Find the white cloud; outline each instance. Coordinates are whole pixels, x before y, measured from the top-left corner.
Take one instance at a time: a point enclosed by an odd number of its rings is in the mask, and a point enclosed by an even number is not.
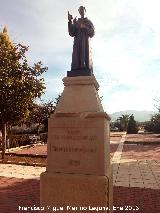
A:
[[[42,96],[42,99],[50,100],[54,100],[57,96],[58,97],[59,94],[63,92],[63,84],[62,80],[59,80],[63,77],[61,76],[59,77],[45,77],[46,91],[45,95]]]
[[[102,85],[102,90],[100,90],[100,96],[101,94],[104,98],[103,103],[104,104],[104,108],[110,113],[117,111],[133,109],[142,110],[155,110],[155,106],[154,108],[155,103],[154,98],[156,97],[160,97],[159,87],[160,77],[160,73],[158,76],[154,76],[149,78],[145,78],[144,76],[141,76],[141,78],[137,79],[137,82],[135,82],[135,86],[131,85],[133,86],[129,89],[124,90],[122,89],[112,92],[111,91],[112,87],[111,86],[109,87],[105,85]],[[107,98],[105,95],[107,92]]]
[[[39,60],[44,61],[45,66],[49,66],[49,71],[46,80],[47,91],[46,95],[51,96],[53,90],[54,95],[59,93],[63,88],[61,78],[66,75],[66,71],[70,69],[73,40],[68,34],[67,29],[67,11],[69,10],[73,17],[79,14],[77,10],[80,5],[85,5],[87,10],[87,16],[91,19],[95,26],[96,32],[95,36],[92,40],[92,45],[94,68],[94,72],[101,86],[100,93],[104,98],[103,103],[106,109],[110,111],[117,111],[125,109],[154,109],[153,99],[159,91],[159,82],[160,78],[158,70],[160,69],[160,42],[160,14],[159,12],[160,4],[159,0],[98,0],[76,0],[65,1],[45,0],[36,0],[32,1],[24,0],[4,1],[0,0],[1,5],[0,12],[1,25],[6,24],[9,28],[9,32],[14,40],[19,42],[22,41],[30,46],[29,58],[33,62]]]

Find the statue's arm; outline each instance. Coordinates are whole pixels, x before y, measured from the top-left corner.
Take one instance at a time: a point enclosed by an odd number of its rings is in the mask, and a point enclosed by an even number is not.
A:
[[[68,29],[69,35],[73,37],[76,36],[76,30],[75,25],[71,22],[73,21],[69,21],[68,24]]]

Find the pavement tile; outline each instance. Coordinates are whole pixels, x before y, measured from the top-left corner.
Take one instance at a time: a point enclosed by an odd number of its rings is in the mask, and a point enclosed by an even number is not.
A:
[[[130,178],[130,182],[139,182],[143,183],[143,179],[141,178]]]
[[[121,157],[119,161],[120,163],[118,170],[117,168],[118,172],[116,178],[116,183],[115,183],[118,187],[125,179],[127,183],[129,178],[130,183],[130,187],[139,187],[144,188],[144,180],[145,182],[146,186],[151,188],[152,187],[156,190],[159,186],[159,174],[158,172],[156,176],[153,171],[159,171],[159,167],[158,163],[160,163],[159,159],[153,159],[153,155],[152,158],[148,160],[149,157],[146,155],[151,154],[151,152],[153,147],[151,146],[152,147],[147,146],[147,148],[143,146],[131,145],[133,146],[128,145],[124,145],[123,147],[123,151]],[[146,159],[142,159],[143,156],[147,156],[147,157]],[[148,153],[144,153],[144,149]],[[154,151],[156,147],[157,148],[155,145],[154,147]],[[142,149],[142,152],[139,150]],[[148,149],[151,148],[151,150]],[[148,186],[147,185],[149,182]]]
[[[129,187],[129,182],[125,181],[116,181],[114,185],[117,186]]]
[[[157,184],[151,183],[144,183],[144,188],[147,188],[156,189],[160,190],[160,188]]]
[[[130,181],[129,178],[124,178],[126,179],[122,178],[119,178],[117,177],[116,181],[120,182],[124,182],[129,184]]]
[[[128,171],[118,170],[118,174],[125,175],[127,175],[131,173]]]
[[[137,187],[144,188],[144,185],[142,181],[142,183],[136,182],[130,182],[130,187]]]
[[[0,174],[2,176],[9,177],[13,177],[29,179],[35,178],[39,178],[40,174],[46,170],[46,168],[44,167],[38,167],[28,166],[16,165],[10,164],[12,165],[6,164],[0,164],[0,166],[1,170],[3,167],[3,171],[2,169]]]
[[[154,182],[155,181],[155,177],[153,176],[154,177],[148,176],[144,176],[146,177],[142,176],[143,180],[149,180]]]
[[[160,177],[157,178],[156,176],[155,178],[158,183],[160,183]]]

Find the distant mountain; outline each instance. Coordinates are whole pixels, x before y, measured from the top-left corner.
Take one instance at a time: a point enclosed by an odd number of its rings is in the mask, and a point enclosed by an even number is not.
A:
[[[150,120],[151,116],[157,112],[153,111],[144,111],[128,110],[124,110],[126,111],[121,111],[110,114],[112,121],[114,121],[123,114],[129,114],[129,115],[133,114],[136,121],[140,121],[141,122]]]

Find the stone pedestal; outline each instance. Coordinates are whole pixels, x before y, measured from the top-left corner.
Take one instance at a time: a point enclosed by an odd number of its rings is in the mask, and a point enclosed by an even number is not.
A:
[[[81,76],[77,77],[66,77],[63,79],[64,85],[64,90],[60,101],[57,107],[56,112],[71,113],[75,113],[94,112],[102,112],[104,111],[100,100],[98,94],[97,90],[98,92],[99,85],[94,76],[86,76],[84,77]]]
[[[56,113],[50,117],[49,121],[48,140],[47,150],[48,154],[47,159],[47,165],[46,172],[41,174],[41,206],[45,206],[45,212],[50,212],[52,208],[56,208],[61,212],[73,211],[74,212],[96,212],[95,207],[99,207],[101,212],[110,212],[106,209],[112,207],[112,172],[110,164],[109,137],[109,117],[103,110],[97,91],[99,86],[94,76],[87,76],[83,77],[68,77],[63,79],[65,87],[61,98],[56,110]],[[49,207],[47,211],[47,206]]]

